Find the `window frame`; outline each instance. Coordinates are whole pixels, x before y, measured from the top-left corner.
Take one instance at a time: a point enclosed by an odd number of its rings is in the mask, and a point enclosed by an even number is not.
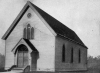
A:
[[[74,50],[72,46],[71,51],[70,62],[71,63],[75,62],[74,61],[74,56],[73,58],[74,54]]]
[[[63,44],[62,49],[62,62],[65,62],[66,58],[65,60],[66,53],[65,55],[65,44]]]
[[[33,39],[34,37],[34,28],[30,26],[32,25],[28,24],[27,25],[24,29],[23,34],[23,38],[26,39]]]

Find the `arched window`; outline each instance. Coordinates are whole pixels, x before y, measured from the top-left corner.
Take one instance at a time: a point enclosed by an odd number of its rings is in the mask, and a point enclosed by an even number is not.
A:
[[[62,62],[65,62],[65,45],[63,45],[62,50]]]
[[[28,29],[24,28],[24,32],[23,37],[26,38],[27,38],[27,30]]]
[[[29,23],[27,26],[27,39],[31,39],[31,27]]]
[[[21,44],[22,45],[19,45],[17,50],[20,51],[28,51],[27,47],[25,45]]]
[[[78,54],[79,58],[78,61],[80,64],[81,60],[81,52],[79,48]]]
[[[73,63],[73,48],[71,48],[71,58],[70,62]]]
[[[31,31],[31,39],[35,38],[34,37],[34,33],[33,35],[34,31],[34,28],[32,26]]]
[[[34,32],[34,28],[30,26],[32,25],[28,24],[26,28],[24,28],[23,37],[25,39],[33,39],[34,35],[33,37]]]

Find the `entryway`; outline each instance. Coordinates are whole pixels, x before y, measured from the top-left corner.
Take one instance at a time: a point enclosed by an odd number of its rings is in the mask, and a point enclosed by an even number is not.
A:
[[[18,46],[17,51],[17,67],[22,68],[28,65],[28,48],[24,45],[22,44]]]

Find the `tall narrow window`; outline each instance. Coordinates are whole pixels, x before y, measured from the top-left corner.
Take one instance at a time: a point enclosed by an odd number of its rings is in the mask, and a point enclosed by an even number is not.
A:
[[[71,61],[69,62],[73,63],[73,47],[71,50]]]
[[[27,26],[27,39],[28,39],[32,38],[30,37],[31,33],[30,34],[31,30],[30,31],[31,28],[29,23]]]
[[[24,28],[23,34],[23,38],[26,39],[33,39],[34,30],[33,27],[29,26],[31,25],[29,23],[26,28]]]
[[[63,45],[62,50],[62,62],[65,62],[65,45]]]
[[[81,51],[79,49],[79,55],[78,53],[79,59],[78,61],[80,64],[81,60]]]
[[[23,37],[26,38],[27,38],[27,30],[28,29],[24,28],[24,32]]]
[[[35,38],[32,36],[34,36],[33,32],[34,34],[34,30],[32,26],[31,31],[31,39]]]

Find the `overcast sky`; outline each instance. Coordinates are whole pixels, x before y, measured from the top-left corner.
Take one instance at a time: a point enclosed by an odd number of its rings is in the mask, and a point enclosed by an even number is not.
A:
[[[94,56],[94,57],[100,55],[100,31],[99,33],[100,29],[100,0],[29,0],[33,3],[51,15],[64,24],[76,32],[77,34],[88,48],[88,54]],[[0,0],[0,38],[1,38],[11,24],[14,20],[23,7],[27,1],[28,0]],[[4,40],[0,39],[0,49],[0,53],[4,54],[5,48],[5,44]]]

